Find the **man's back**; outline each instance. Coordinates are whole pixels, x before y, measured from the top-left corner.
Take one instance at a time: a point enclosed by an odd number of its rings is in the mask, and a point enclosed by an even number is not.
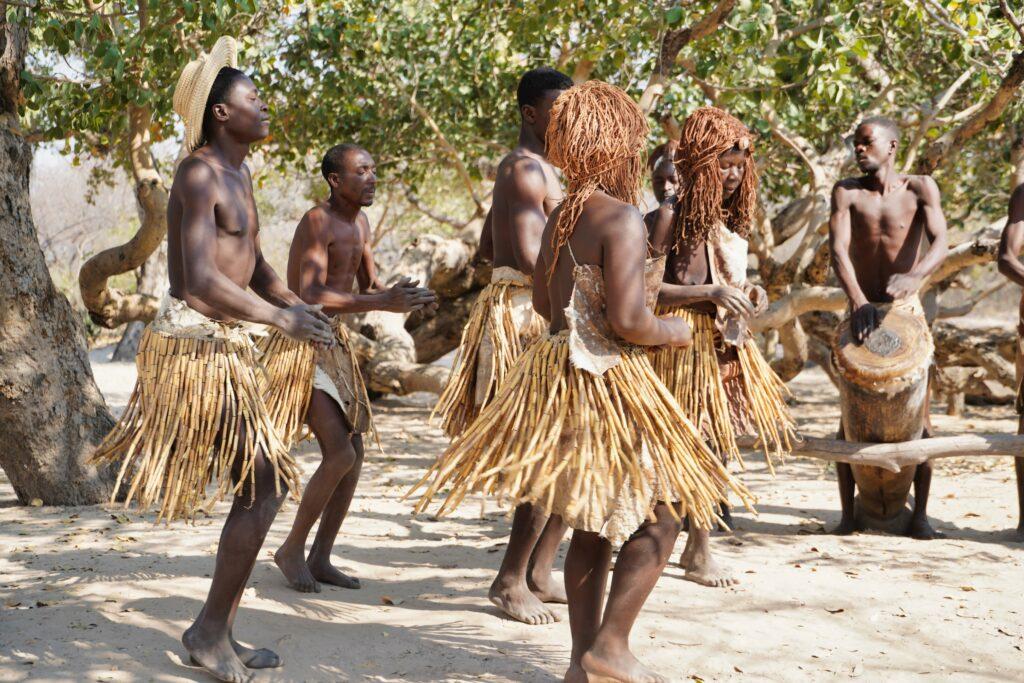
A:
[[[491,211],[494,267],[509,266],[530,274],[536,262],[536,252],[545,220],[562,199],[562,191],[554,169],[544,158],[519,146],[506,156],[499,165],[493,192]],[[534,221],[523,214],[533,214]]]

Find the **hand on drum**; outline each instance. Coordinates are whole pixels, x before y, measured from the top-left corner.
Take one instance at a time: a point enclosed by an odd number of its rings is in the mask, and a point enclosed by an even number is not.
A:
[[[861,345],[879,325],[880,321],[878,310],[872,304],[868,303],[861,306],[854,311],[851,317],[851,331],[854,342]]]
[[[918,293],[922,284],[922,278],[909,273],[892,275],[889,279],[886,292],[896,300],[903,299]]]

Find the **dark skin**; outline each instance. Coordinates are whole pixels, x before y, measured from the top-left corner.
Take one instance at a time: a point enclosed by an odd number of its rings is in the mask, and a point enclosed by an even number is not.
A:
[[[614,680],[659,683],[667,679],[643,666],[629,650],[628,638],[635,620],[666,565],[680,527],[663,502],[655,506],[656,522],[643,525],[620,549],[606,606],[604,592],[611,560],[611,544],[594,532],[575,530],[566,560],[565,579],[573,644],[570,665],[564,680],[576,683],[603,676]],[[684,346],[692,343],[691,331],[683,319],[655,316],[644,301],[644,273],[647,254],[644,221],[636,209],[598,190],[585,203],[569,244],[578,263],[601,265],[606,293],[606,313],[611,329],[626,342],[650,346]],[[567,328],[564,312],[574,287],[573,261],[568,248],[563,247],[549,283],[543,275],[534,280],[534,308],[549,321],[552,334]],[[538,273],[545,274],[554,258],[549,241],[558,215],[557,209],[548,220],[537,266]]]
[[[651,244],[655,250],[670,255],[659,300],[661,304],[688,307],[701,312],[714,314],[719,305],[738,317],[748,318],[768,304],[766,294],[760,287],[751,286],[746,291],[723,284],[713,284],[709,266],[707,245],[704,241],[685,240],[679,246],[678,253],[674,249],[674,227],[676,216],[676,203],[673,198],[670,202],[663,202],[657,210],[648,215],[647,222]],[[710,551],[710,530],[689,529],[686,546],[677,564],[686,569],[685,579],[710,587],[727,587],[739,582],[731,573],[717,565]],[[749,151],[734,149],[720,155],[719,163],[723,202],[732,198],[743,180]],[[728,347],[717,354],[724,379],[731,379],[737,371],[738,358],[734,348]],[[722,515],[724,521],[731,526],[731,517],[727,506],[723,504]]]
[[[1024,246],[1024,184],[1020,184],[1012,192],[1008,210],[1008,220],[1001,237],[998,253],[998,267],[1000,272],[1017,285],[1024,286],[1024,265],[1020,260],[1020,254]],[[1014,537],[1019,541],[1024,541],[1024,458],[1018,457],[1015,461],[1015,467],[1019,508],[1019,522]],[[1024,335],[1024,295],[1022,295],[1019,307],[1018,335]],[[1018,351],[1017,358],[1017,378],[1019,382],[1024,372],[1024,359]],[[1018,426],[1018,434],[1024,434],[1024,416],[1020,416]]]
[[[288,286],[307,303],[319,305],[329,315],[380,310],[403,313],[437,305],[434,293],[405,278],[389,289],[378,282],[370,242],[370,226],[363,208],[372,205],[377,181],[374,160],[365,150],[351,150],[345,154],[341,170],[327,174],[330,197],[306,213],[299,223],[289,253]],[[331,551],[354,494],[364,457],[362,436],[353,430],[341,409],[329,395],[314,388],[306,420],[321,447],[322,462],[308,482],[289,535],[273,557],[291,586],[301,592],[321,592],[321,582],[352,589],[360,588],[359,580],[340,571],[331,564]],[[321,521],[309,556],[305,554],[306,540],[317,519]],[[359,292],[351,291],[358,279]]]
[[[214,105],[206,144],[186,158],[178,168],[171,190],[168,209],[168,260],[171,294],[207,316],[222,321],[242,320],[273,325],[295,340],[332,344],[331,330],[324,315],[292,294],[264,259],[259,246],[259,227],[250,174],[244,163],[250,145],[267,136],[269,129],[267,110],[251,80],[243,79],[233,84],[222,104]],[[181,638],[193,661],[222,681],[246,681],[252,676],[248,668],[280,667],[280,658],[268,649],[254,650],[238,644],[231,634],[239,601],[264,539],[283,499],[275,495],[273,469],[261,451],[255,458],[255,492],[247,481],[235,498],[223,528],[208,597],[198,617]],[[239,442],[244,441],[245,425],[239,424]]]
[[[880,315],[873,303],[890,302],[917,294],[927,279],[944,261],[947,251],[946,225],[937,186],[929,176],[907,176],[894,170],[898,141],[893,132],[878,124],[862,124],[854,134],[854,151],[858,166],[865,176],[838,181],[833,190],[829,235],[833,266],[852,310],[851,327],[855,342],[862,343],[880,323]],[[914,479],[915,505],[906,533],[914,538],[929,539],[938,536],[927,519],[926,509],[933,467],[927,462],[917,466]],[[841,522],[833,533],[848,534],[856,530],[854,511],[855,486],[852,467],[845,463],[836,463],[842,510]],[[925,237],[930,244],[922,257],[921,252]]]
[[[526,105],[521,108],[521,126],[518,144],[499,164],[493,192],[492,206],[485,222],[484,231],[490,239],[482,239],[480,254],[491,258],[495,267],[508,266],[533,276],[547,216],[562,199],[562,191],[553,168],[544,157],[544,136],[550,116],[551,107],[561,90],[552,90],[544,93],[536,105]],[[489,590],[490,601],[514,619],[533,625],[557,622],[557,615],[542,603],[548,602],[565,602],[564,589],[551,575],[556,554],[567,528],[559,517],[548,518],[540,508],[524,503],[515,509],[508,546],[497,575]]]

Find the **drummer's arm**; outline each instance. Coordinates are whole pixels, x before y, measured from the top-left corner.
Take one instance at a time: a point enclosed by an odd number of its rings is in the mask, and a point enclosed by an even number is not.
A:
[[[867,300],[857,280],[849,253],[851,238],[850,193],[838,182],[833,189],[830,221],[829,226],[829,243],[832,263],[841,287],[850,301],[851,309],[855,311],[869,302]]]
[[[833,187],[829,234],[829,241],[832,264],[842,288],[850,301],[852,337],[859,344],[878,326],[878,313],[874,306],[868,302],[857,280],[855,271],[849,253],[852,229],[850,214],[850,194],[841,181]]]
[[[998,266],[1000,273],[1016,284],[1024,286],[1024,266],[1021,262],[1019,257],[1024,245],[1024,182],[1014,190],[1011,196],[1007,222],[1001,236],[998,253]]]
[[[942,211],[940,193],[937,185],[930,175],[917,177],[917,189],[919,208],[924,216],[924,226],[930,245],[926,253],[908,273],[892,275],[887,284],[887,293],[895,299],[900,299],[917,294],[927,281],[930,275],[942,265],[948,253],[947,225]]]

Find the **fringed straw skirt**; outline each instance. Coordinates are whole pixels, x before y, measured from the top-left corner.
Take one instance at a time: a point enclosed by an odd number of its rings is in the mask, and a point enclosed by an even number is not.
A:
[[[684,318],[692,330],[694,344],[685,348],[658,348],[650,351],[651,362],[655,371],[682,407],[683,411],[701,430],[719,456],[726,459],[735,458],[742,464],[735,435],[751,433],[756,435],[765,454],[770,470],[774,472],[773,458],[780,459],[791,450],[796,426],[784,398],[790,395],[786,386],[771,368],[754,342],[750,341],[736,348],[740,372],[738,377],[725,381],[717,357],[717,333],[713,316],[685,308],[658,307],[657,314]]]
[[[123,415],[90,459],[97,464],[121,463],[113,497],[120,491],[122,482],[128,483],[125,505],[136,499],[143,510],[159,504],[158,520],[193,519],[198,511],[208,512],[213,505],[227,495],[242,492],[248,483],[251,500],[255,495],[255,463],[261,455],[275,472],[275,494],[280,495],[282,483],[295,496],[300,489],[299,470],[277,433],[263,397],[261,371],[255,359],[252,339],[238,328],[205,318],[176,299],[172,302],[143,333],[136,361],[139,376]],[[216,480],[218,488],[209,496],[205,489]]]
[[[335,318],[332,322],[336,342],[333,347],[316,349],[311,343],[294,341],[276,329],[257,341],[260,361],[266,369],[263,395],[276,427],[288,446],[310,436],[304,424],[313,389],[320,389],[335,401],[350,430],[357,433],[372,433],[376,439],[369,398],[348,329],[339,319]]]
[[[603,375],[595,375],[572,366],[567,333],[549,336],[530,347],[514,368],[493,401],[448,449],[412,491],[432,480],[415,508],[422,512],[441,489],[450,488],[437,514],[449,513],[470,493],[488,494],[519,503],[533,503],[563,518],[572,528],[597,532],[617,544],[627,539],[651,515],[657,501],[682,503],[681,513],[690,515],[691,523],[707,529],[718,517],[718,505],[729,487],[748,505],[753,499],[743,486],[731,478],[721,461],[711,453],[653,370],[644,350],[636,348],[623,349],[621,362]]]
[[[468,321],[463,331],[450,376],[431,417],[439,416],[442,429],[451,439],[461,434],[494,396],[508,375],[513,365],[527,347],[545,332],[545,322],[532,308],[532,281],[527,275],[508,267],[495,268],[491,281],[481,292],[471,309]]]

